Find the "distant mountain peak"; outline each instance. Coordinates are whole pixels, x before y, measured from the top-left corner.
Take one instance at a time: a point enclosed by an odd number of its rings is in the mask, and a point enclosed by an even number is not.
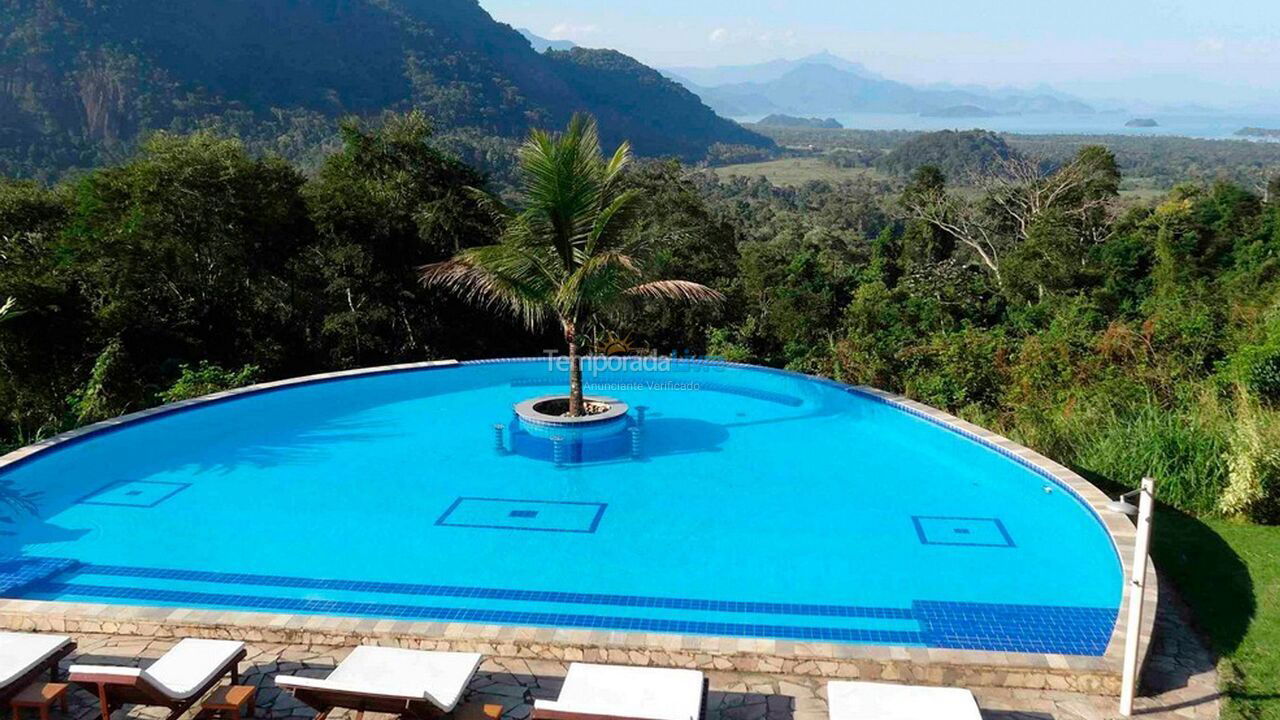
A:
[[[798,68],[807,65],[822,65],[872,80],[883,80],[882,76],[860,64],[835,55],[826,50],[814,54],[794,59],[779,59],[761,63],[745,65],[706,67],[680,67],[663,69],[666,75],[693,89],[745,83],[765,83],[779,79]]]
[[[567,51],[579,46],[573,42],[568,40],[553,40],[539,36],[526,28],[516,29],[525,39],[529,41],[534,50],[540,53],[544,53],[548,50]]]
[[[871,70],[861,63],[849,60],[824,49],[817,53],[799,59],[794,62],[806,64],[819,64],[824,65],[855,74],[868,79],[883,80],[884,76]]]
[[[718,113],[731,117],[746,118],[778,113],[797,116],[864,112],[914,114],[973,112],[972,107],[988,114],[1093,113],[1094,109],[1081,101],[1043,86],[1033,90],[940,84],[928,86],[915,86],[885,78],[862,65],[825,51],[792,60],[778,60],[755,65],[712,68],[676,68],[666,71],[668,76],[685,85]]]

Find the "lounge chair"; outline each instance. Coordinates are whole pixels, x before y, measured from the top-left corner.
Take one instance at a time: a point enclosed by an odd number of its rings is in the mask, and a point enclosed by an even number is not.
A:
[[[641,720],[698,720],[705,715],[707,682],[699,671],[575,663],[571,665],[558,698],[554,701],[536,700],[533,711],[534,720],[598,720],[603,718]]]
[[[434,652],[374,646],[358,646],[325,679],[291,676],[276,676],[276,686],[291,691],[296,698],[317,711],[316,720],[324,720],[331,711],[338,708],[356,710],[358,720],[364,712],[391,713],[427,720],[439,717],[453,710],[461,698],[480,664],[482,656],[474,653]]]
[[[51,680],[55,680],[59,662],[75,650],[76,646],[69,636],[8,632],[0,632],[0,707],[6,707],[12,698],[34,682],[42,674],[48,670]]]
[[[828,706],[831,720],[982,720],[978,705],[971,691],[957,688],[922,687],[864,682],[836,681],[828,684]]]
[[[73,665],[70,669],[70,681],[97,695],[100,703],[103,720],[109,720],[112,712],[122,706],[131,704],[169,708],[168,720],[173,720],[190,708],[229,674],[232,685],[239,683],[238,664],[247,656],[242,642],[201,639],[184,639],[146,668],[90,665]]]

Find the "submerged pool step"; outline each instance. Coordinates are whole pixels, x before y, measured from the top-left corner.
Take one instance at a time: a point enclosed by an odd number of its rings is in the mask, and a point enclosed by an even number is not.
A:
[[[75,559],[14,556],[0,558],[0,597],[18,597],[25,588],[75,569],[81,564]]]
[[[919,631],[753,623],[720,622],[669,618],[628,617],[579,613],[543,612],[474,608],[443,607],[390,603],[240,595],[154,588],[141,588],[46,581],[32,589],[58,599],[125,600],[135,604],[189,607],[219,607],[247,611],[335,615],[444,622],[555,627],[735,637],[757,637],[858,644],[919,645],[924,641]]]
[[[76,568],[75,577],[100,576],[182,582],[212,583],[226,585],[272,587],[385,594],[585,605],[775,615],[802,615],[838,618],[867,618],[887,620],[914,620],[915,616],[911,609],[823,604],[763,602],[554,591],[413,583],[304,578],[300,577],[247,573],[226,573],[210,571],[149,568],[116,565],[84,564]]]

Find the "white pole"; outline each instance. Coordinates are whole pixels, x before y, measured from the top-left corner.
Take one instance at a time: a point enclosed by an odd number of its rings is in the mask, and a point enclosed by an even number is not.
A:
[[[1129,583],[1129,617],[1127,621],[1120,712],[1126,717],[1132,715],[1138,679],[1140,638],[1144,608],[1145,587],[1154,505],[1155,481],[1151,478],[1144,478],[1141,485],[1132,576]]]

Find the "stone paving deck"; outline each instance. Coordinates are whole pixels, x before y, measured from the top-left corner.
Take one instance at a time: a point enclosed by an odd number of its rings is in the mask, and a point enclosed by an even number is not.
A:
[[[1191,627],[1186,609],[1168,589],[1161,590],[1166,601],[1155,623],[1156,637],[1143,679],[1144,692],[1138,703],[1141,717],[1156,720],[1214,720],[1220,714],[1214,660]],[[727,671],[707,671],[711,689],[707,720],[826,720],[825,681],[819,677]],[[278,673],[324,677],[349,652],[350,648],[259,643],[249,643],[247,660],[241,667],[243,682],[257,686],[257,718],[309,720],[315,714],[275,686],[272,677]],[[505,709],[503,720],[527,720],[534,698],[555,699],[568,666],[560,661],[529,659],[487,659],[470,688],[465,704],[454,715],[470,719],[480,717],[478,710],[482,704],[501,704]],[[1034,690],[1010,688],[978,688],[974,690],[987,720],[1109,720],[1118,717],[1116,698],[1054,690]],[[174,644],[172,639],[114,635],[78,635],[79,651],[63,665],[79,662],[145,665]],[[93,696],[81,690],[72,691],[69,715],[75,720],[96,720],[99,711]],[[164,710],[132,708],[115,713],[114,720],[164,718]],[[350,720],[348,713],[334,713],[335,720]]]

